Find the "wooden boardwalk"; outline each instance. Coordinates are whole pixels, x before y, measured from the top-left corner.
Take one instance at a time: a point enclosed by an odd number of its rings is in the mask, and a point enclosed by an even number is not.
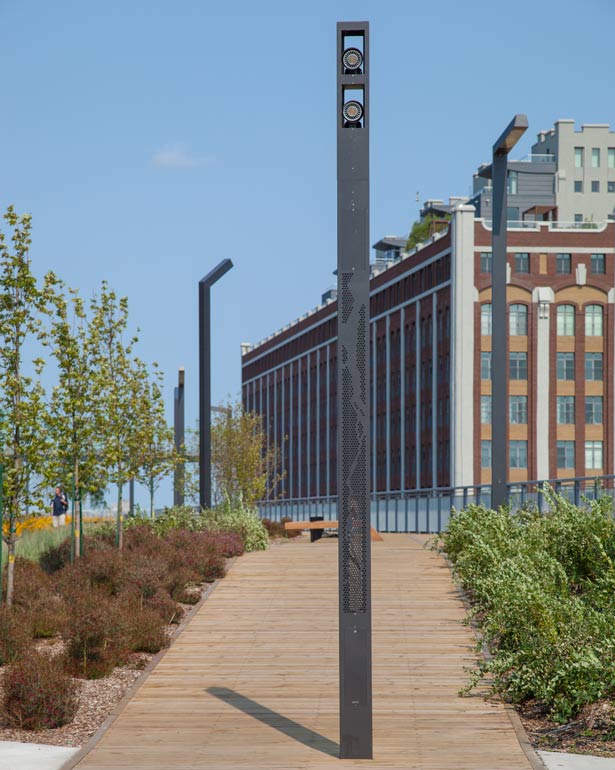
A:
[[[456,694],[467,678],[462,668],[473,660],[473,636],[461,622],[465,614],[442,558],[422,548],[424,537],[409,535],[384,535],[384,542],[373,543],[374,761],[337,760],[338,742],[337,641],[337,540],[290,542],[239,559],[95,747],[78,765],[79,770],[145,769],[150,770],[230,770],[234,768],[300,770],[330,770],[341,766],[433,770],[526,770],[530,767],[503,707],[484,702],[481,697],[461,698]]]

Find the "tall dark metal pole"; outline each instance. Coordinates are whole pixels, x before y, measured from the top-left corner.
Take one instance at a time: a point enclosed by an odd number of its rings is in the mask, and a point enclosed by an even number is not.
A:
[[[527,116],[518,114],[513,119],[493,147],[492,177],[493,181],[492,260],[492,508],[496,509],[507,502],[508,450],[508,339],[506,291],[507,283],[507,182],[508,154],[528,127]]]
[[[185,449],[185,417],[184,394],[184,368],[178,369],[178,384],[174,391],[174,445],[177,456],[184,455]],[[184,506],[184,488],[185,470],[183,462],[177,462],[174,471],[174,506]]]
[[[340,722],[340,758],[372,759],[372,738],[371,587],[369,393],[369,103],[368,95],[369,49],[369,26],[367,22],[339,22],[337,26],[337,168],[338,190],[338,334],[337,342],[338,426],[339,604]]]
[[[233,267],[232,260],[226,259],[221,262],[199,282],[199,503],[201,508],[211,508],[211,355],[210,292],[211,286]]]

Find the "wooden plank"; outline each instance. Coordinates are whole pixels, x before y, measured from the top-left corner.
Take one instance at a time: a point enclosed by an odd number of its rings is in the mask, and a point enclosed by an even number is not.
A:
[[[337,542],[323,538],[315,548],[305,541],[285,540],[266,551],[241,556],[93,750],[78,765],[79,770],[264,770],[339,770],[340,766],[365,769],[366,762],[337,759],[338,726]],[[372,546],[373,606],[374,759],[369,770],[531,770],[503,706],[478,697],[460,698],[457,691],[468,681],[464,668],[474,660],[474,638],[463,622],[465,612],[451,584],[449,572],[440,556],[424,549],[422,536],[383,534],[383,541]]]

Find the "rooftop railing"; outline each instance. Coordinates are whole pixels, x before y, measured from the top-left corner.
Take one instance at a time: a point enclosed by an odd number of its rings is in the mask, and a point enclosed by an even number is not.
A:
[[[371,523],[379,532],[403,532],[438,533],[447,527],[453,509],[459,510],[472,503],[491,506],[491,485],[471,485],[469,486],[436,488],[372,493],[370,503]],[[606,475],[595,477],[576,477],[567,479],[533,480],[508,484],[509,502],[513,511],[529,505],[533,506],[541,513],[547,513],[550,509],[549,488],[576,505],[582,505],[587,501],[604,497],[615,498],[615,475]],[[278,522],[284,517],[297,521],[307,520],[314,516],[320,516],[327,520],[337,519],[337,496],[260,501],[257,505],[261,516]]]
[[[516,162],[541,163],[555,163],[556,159],[555,155],[551,154],[526,154],[526,155],[516,160]]]

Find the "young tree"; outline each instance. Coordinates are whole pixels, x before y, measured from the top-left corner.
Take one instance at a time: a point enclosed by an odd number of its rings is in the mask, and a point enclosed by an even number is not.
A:
[[[108,471],[109,479],[117,488],[116,544],[120,550],[123,546],[122,488],[135,474],[134,458],[136,454],[137,428],[139,420],[139,391],[132,358],[133,345],[138,341],[135,335],[125,342],[128,322],[128,298],[118,298],[115,292],[103,281],[100,294],[92,299],[89,342],[92,365],[91,373],[93,393],[96,404],[96,427],[101,456]]]
[[[246,412],[240,403],[227,404],[226,413],[218,414],[212,424],[212,472],[217,502],[228,500],[231,505],[244,504],[251,507],[257,500],[273,496],[283,475],[280,471],[279,452],[272,446],[267,446],[267,436],[261,415],[254,413]]]
[[[64,296],[65,286],[59,282],[54,300],[55,311],[49,335],[51,348],[58,367],[58,383],[53,389],[50,401],[49,418],[49,430],[54,439],[53,450],[50,455],[46,474],[50,483],[55,484],[60,478],[66,487],[73,490],[75,515],[71,524],[75,547],[75,555],[81,555],[80,540],[81,527],[76,524],[82,510],[77,511],[75,500],[81,501],[87,493],[95,494],[105,489],[106,481],[96,426],[97,422],[96,401],[93,386],[92,348],[88,336],[89,332],[84,305],[74,290],[69,290],[69,300]]]
[[[30,355],[44,336],[42,316],[46,311],[56,278],[51,273],[46,276],[43,286],[39,285],[31,270],[29,255],[31,224],[31,215],[19,216],[10,206],[4,216],[11,233],[12,249],[7,243],[4,235],[0,230],[0,409],[2,416],[0,423],[0,444],[3,455],[3,490],[4,508],[9,531],[5,538],[8,550],[7,592],[6,597],[7,605],[11,605],[13,596],[16,524],[33,502],[42,505],[41,495],[43,481],[40,475],[50,444],[48,435],[44,428],[46,407],[42,386],[27,371],[39,376],[44,366],[43,358]]]
[[[154,518],[154,505],[155,493],[162,479],[170,474],[174,469],[176,460],[173,439],[173,432],[167,424],[164,412],[164,404],[160,386],[161,376],[155,364],[155,378],[150,378],[144,366],[140,371],[141,388],[139,413],[140,417],[138,448],[136,462],[138,468],[137,475],[138,481],[147,487],[150,495],[150,516]]]

